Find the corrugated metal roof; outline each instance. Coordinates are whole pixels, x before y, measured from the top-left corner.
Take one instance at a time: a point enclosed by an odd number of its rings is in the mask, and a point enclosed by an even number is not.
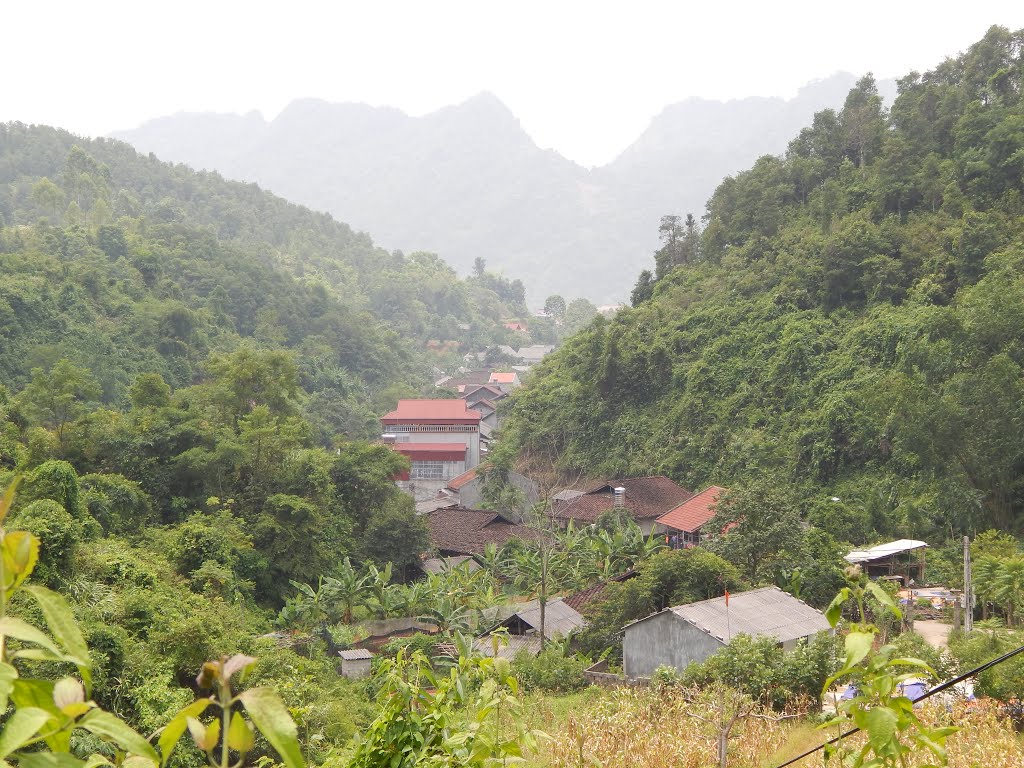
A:
[[[564,602],[562,598],[557,598],[548,601],[546,605],[544,634],[547,639],[553,639],[558,636],[566,636],[574,630],[585,626],[586,622],[583,616]],[[515,616],[538,631],[540,626],[540,605],[539,600],[533,600],[520,607]]]
[[[494,645],[491,633],[476,639],[474,643],[474,648],[477,652],[486,657],[505,658],[512,659],[523,649],[532,655],[537,655],[540,651],[540,638],[536,636],[509,635],[501,640],[496,655],[494,651]],[[507,639],[507,644],[500,644]]]
[[[865,550],[853,550],[844,557],[849,563],[860,563],[885,558],[893,555],[929,546],[924,541],[902,539],[875,546]]]
[[[776,587],[767,587],[730,595],[728,610],[723,597],[665,609],[724,643],[741,633],[756,636],[772,636],[781,643],[812,635],[831,628],[823,614],[810,606]],[[630,624],[627,628],[647,620],[650,616]]]
[[[476,560],[469,556],[455,556],[443,558],[429,558],[421,562],[420,566],[423,571],[428,574],[437,574],[450,571],[461,566],[472,572],[480,569],[480,565]]]
[[[365,649],[352,649],[339,651],[339,654],[342,659],[346,661],[361,660],[369,660],[373,658],[373,656],[371,652]]]

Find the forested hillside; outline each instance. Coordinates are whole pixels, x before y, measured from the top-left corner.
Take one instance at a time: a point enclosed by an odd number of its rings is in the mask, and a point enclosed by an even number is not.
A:
[[[478,256],[526,281],[534,307],[552,293],[601,301],[625,300],[632,277],[656,241],[652,225],[669,206],[700,206],[724,175],[741,170],[762,153],[781,151],[789,137],[819,109],[839,105],[855,77],[841,73],[802,88],[794,98],[749,98],[726,102],[695,99],[668,106],[621,156],[600,168],[586,169],[552,151],[537,146],[505,105],[489,92],[418,118],[391,108],[298,99],[270,122],[257,115],[175,114],[115,135],[166,160],[218,171],[230,178],[253,181],[287,198],[329,212],[374,236],[390,247],[431,249],[466,275]]]
[[[0,489],[23,479],[5,526],[30,531],[42,541],[33,579],[65,595],[94,653],[94,699],[149,734],[193,696],[189,686],[203,661],[243,650],[261,657],[256,677],[276,683],[316,744],[339,745],[351,735],[365,697],[340,681],[330,660],[309,647],[302,658],[265,635],[296,581],[316,584],[345,570],[392,564],[399,580],[427,546],[426,530],[392,480],[406,460],[386,447],[364,441],[380,433],[377,418],[402,396],[432,392],[433,365],[459,360],[462,353],[511,339],[502,322],[525,312],[522,284],[481,268],[465,281],[432,253],[388,253],[324,214],[311,213],[256,188],[142,156],[120,142],[83,140],[57,129],[0,124]]]
[[[84,141],[60,130],[12,124],[0,127],[0,225],[0,255],[6,280],[0,286],[0,324],[5,338],[0,365],[9,386],[21,386],[31,368],[67,356],[90,368],[101,381],[104,402],[114,402],[136,372],[157,370],[174,386],[191,382],[208,352],[231,349],[244,337],[264,346],[292,348],[315,369],[303,384],[309,392],[329,388],[363,402],[396,385],[420,387],[430,377],[424,342],[438,341],[453,354],[508,340],[501,321],[525,313],[522,284],[485,271],[463,281],[442,261],[429,253],[389,253],[330,217],[293,205],[257,188],[143,157],[123,143],[107,140]],[[374,403],[373,412],[386,410],[384,401]]]
[[[869,75],[858,82],[839,111],[821,111],[779,157],[768,156],[718,187],[700,224],[665,218],[656,274],[642,274],[633,295],[635,307],[609,322],[599,320],[551,357],[516,398],[506,437],[528,462],[555,462],[566,470],[611,476],[666,472],[689,487],[744,485],[756,478],[799,489],[806,517],[844,540],[864,543],[882,535],[938,536],[992,526],[1019,529],[1024,518],[1024,160],[1024,33],[995,27],[964,55],[899,80],[899,97],[887,112]]]

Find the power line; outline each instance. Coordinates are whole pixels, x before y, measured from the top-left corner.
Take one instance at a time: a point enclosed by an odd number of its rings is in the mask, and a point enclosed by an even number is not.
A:
[[[914,702],[922,701],[984,671],[1001,663],[1019,654],[1024,653],[1024,646],[1021,646],[952,679],[935,686]],[[854,727],[838,736],[799,755],[775,767],[776,768],[785,768],[800,760],[861,730],[860,728]]]

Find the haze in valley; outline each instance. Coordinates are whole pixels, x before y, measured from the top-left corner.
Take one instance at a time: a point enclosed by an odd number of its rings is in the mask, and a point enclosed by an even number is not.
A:
[[[287,6],[233,3],[103,4],[98,8],[58,3],[62,24],[52,25],[53,7],[22,4],[7,11],[9,29],[48,29],[45,56],[35,35],[11,35],[6,46],[10,59],[33,63],[5,87],[0,119],[53,124],[87,135],[117,135],[158,156],[259,183],[290,199],[331,213],[391,249],[434,251],[465,273],[477,256],[527,284],[531,304],[540,305],[549,292],[613,302],[626,298],[639,270],[651,265],[660,215],[702,212],[704,201],[723,176],[748,166],[760,153],[779,152],[816,109],[839,105],[855,77],[871,70],[880,80],[930,66],[974,41],[994,22],[1014,28],[1024,25],[1024,9],[1017,3],[984,1],[967,6],[912,7],[866,1],[854,15],[807,2],[768,5],[750,2],[700,7],[642,1],[622,10],[576,2],[514,4],[384,2],[357,6],[299,2]]]

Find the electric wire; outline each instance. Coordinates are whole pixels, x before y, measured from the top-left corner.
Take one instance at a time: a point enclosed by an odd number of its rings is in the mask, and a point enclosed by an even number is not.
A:
[[[1009,659],[1024,652],[1024,646],[1019,647],[954,678],[937,685],[929,690],[913,703],[922,701],[953,686]],[[779,764],[774,768],[785,768],[861,730],[860,728],[855,727],[783,763]]]

